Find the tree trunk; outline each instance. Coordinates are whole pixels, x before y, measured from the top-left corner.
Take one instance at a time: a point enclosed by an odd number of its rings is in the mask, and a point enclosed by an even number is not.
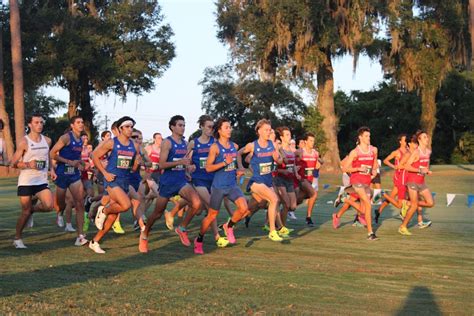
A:
[[[89,82],[89,78],[85,72],[79,71],[79,78],[80,82],[79,84],[80,112],[79,112],[81,116],[84,120],[85,130],[89,137],[92,144],[97,135],[97,131],[93,124],[94,114],[94,109],[92,108],[90,94],[91,88]]]
[[[6,145],[6,150],[8,159],[10,160],[14,152],[14,146],[13,141],[10,124],[10,119],[6,111],[5,97],[3,69],[3,33],[1,30],[3,30],[3,27],[0,27],[0,117],[4,121],[3,135]]]
[[[471,68],[474,63],[474,0],[469,0],[469,31],[471,39],[471,53],[470,60],[468,60],[468,70],[469,70],[473,69]]]
[[[333,69],[329,52],[327,55],[327,62],[319,67],[317,74],[317,84],[318,88],[317,105],[320,113],[324,117],[321,126],[325,133],[327,150],[323,157],[324,163],[322,167],[322,171],[333,173],[339,172],[340,160],[337,137],[337,129],[338,119],[336,116],[334,106],[334,86]]]
[[[12,63],[14,94],[13,92],[14,100],[14,109],[15,131],[15,136],[17,145],[25,134],[24,98],[23,77],[22,60],[21,39],[20,16],[18,2],[17,0],[9,0],[10,8],[10,17],[11,39]]]
[[[68,104],[68,117],[69,119],[74,116],[78,115],[79,95],[77,82],[68,82],[69,101]]]
[[[420,122],[421,128],[426,132],[429,137],[429,146],[431,149],[431,144],[433,137],[436,125],[436,104],[435,100],[436,96],[436,89],[430,90],[432,89],[422,89],[421,92],[422,108]]]

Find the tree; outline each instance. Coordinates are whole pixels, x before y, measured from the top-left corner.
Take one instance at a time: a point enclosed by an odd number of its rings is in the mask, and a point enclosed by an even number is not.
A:
[[[4,30],[3,21],[3,9],[0,13],[0,74],[0,118],[4,121],[3,135],[6,145],[7,156],[9,160],[14,152],[14,146],[13,141],[10,124],[10,118],[6,110],[5,96],[4,73],[4,69],[3,64],[4,66],[3,49],[3,28]]]
[[[461,0],[448,1],[438,0],[395,0],[389,2],[384,15],[388,26],[390,38],[386,40],[385,51],[382,57],[381,62],[385,72],[391,75],[401,87],[410,91],[416,91],[421,95],[422,107],[420,122],[421,126],[432,138],[436,125],[436,114],[437,110],[435,100],[437,92],[450,70],[457,65],[466,65],[470,59],[468,49],[466,45],[467,23],[466,15],[467,7]]]
[[[24,103],[23,74],[22,61],[21,38],[20,15],[19,8],[17,0],[9,0],[10,8],[10,21],[12,61],[14,96],[14,109],[15,129],[16,143],[18,144],[24,135],[25,131],[24,118],[25,118]]]
[[[164,23],[160,7],[156,1],[85,1],[87,2],[46,0],[36,2],[23,6],[25,31],[32,44],[30,53],[30,68],[33,73],[43,73],[45,76],[36,76],[37,85],[54,83],[69,90],[68,116],[79,114],[85,119],[86,129],[96,135],[93,124],[94,116],[94,109],[91,103],[91,93],[107,94],[114,93],[125,99],[130,93],[139,94],[152,90],[155,85],[154,79],[160,77],[170,64],[175,55],[175,46],[170,40],[173,33],[169,25]]]
[[[269,119],[274,127],[287,126],[291,129],[293,134],[300,135],[304,132],[301,123],[307,109],[306,104],[293,92],[281,82],[271,82],[256,80],[242,80],[234,78],[231,65],[205,69],[204,77],[200,83],[203,88],[203,95],[202,108],[206,113],[215,118],[225,117],[230,120],[233,127],[233,141],[242,146],[256,138],[254,127],[259,119],[265,118]]]
[[[230,44],[234,58],[243,72],[262,72],[276,77],[281,76],[285,78],[298,77],[306,82],[313,80],[316,73],[317,85],[317,97],[316,106],[323,117],[321,128],[325,133],[328,150],[324,157],[326,170],[334,172],[338,170],[340,161],[337,137],[337,119],[334,109],[334,85],[332,60],[334,56],[350,53],[355,56],[355,63],[361,47],[370,43],[376,28],[376,11],[369,0],[344,1],[328,0],[306,1],[301,0],[289,1],[248,1],[220,0],[217,4],[217,18],[219,29],[218,38]]]

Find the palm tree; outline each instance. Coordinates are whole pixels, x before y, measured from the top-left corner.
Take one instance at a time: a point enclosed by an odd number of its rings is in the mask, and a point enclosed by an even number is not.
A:
[[[11,39],[12,61],[14,94],[13,98],[14,102],[15,135],[17,145],[25,133],[24,95],[22,58],[21,43],[21,38],[20,17],[18,1],[16,0],[9,0],[10,8],[10,19]]]

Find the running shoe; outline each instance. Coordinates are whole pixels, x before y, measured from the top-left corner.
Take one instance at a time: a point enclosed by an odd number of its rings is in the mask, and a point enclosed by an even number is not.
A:
[[[56,222],[58,227],[62,228],[63,226],[64,228],[64,217],[62,215],[58,214],[57,217]]]
[[[334,229],[338,229],[340,225],[340,218],[338,218],[336,213],[333,213],[332,215],[332,219],[333,227]]]
[[[402,203],[402,207],[400,212],[400,216],[402,219],[403,220],[406,216],[408,209],[409,211],[409,206],[406,200],[403,200]]]
[[[270,231],[270,229],[268,224],[266,224],[262,227],[263,231],[271,232]]]
[[[83,227],[83,231],[86,232],[89,230],[90,222],[90,220],[87,213],[84,213],[84,220]]]
[[[139,241],[139,252],[142,253],[147,253],[148,251],[148,239],[140,234]]]
[[[174,228],[174,218],[170,212],[169,211],[165,211],[164,213],[165,219],[165,223],[167,228],[172,231]]]
[[[284,226],[282,227],[277,231],[279,236],[283,238],[289,238],[289,234],[290,234],[289,230],[285,227]]]
[[[375,212],[375,217],[374,215],[375,223],[379,224],[378,223],[379,217],[380,217],[380,213],[378,209],[376,209]]]
[[[199,242],[196,237],[194,240],[194,253],[197,254],[203,255],[204,254],[203,247],[203,242]]]
[[[25,227],[28,228],[32,228],[34,224],[33,218],[33,214],[32,213],[29,217]]]
[[[140,229],[140,225],[139,225],[137,220],[135,220],[134,223],[133,229],[134,231],[138,231]]]
[[[375,234],[375,232],[374,234],[373,232],[369,234],[367,238],[368,241],[373,241],[378,240],[378,238]]]
[[[24,244],[22,240],[23,239],[15,239],[14,241],[13,239],[13,244],[16,249],[25,249],[27,248]]]
[[[419,229],[423,229],[431,226],[432,222],[433,221],[421,221],[423,222],[418,222],[417,226],[418,226]]]
[[[178,226],[175,230],[175,231],[179,236],[181,241],[184,246],[188,247],[192,244],[191,243],[189,240],[187,231],[183,228],[180,226]],[[184,229],[184,231],[182,230]]]
[[[228,239],[225,237],[219,237],[216,241],[216,245],[221,248],[222,248],[226,247],[229,243]]]
[[[398,230],[399,233],[403,235],[408,236],[412,235],[412,234],[406,227],[400,226]]]
[[[114,233],[119,234],[124,234],[125,232],[121,225],[120,220],[117,219],[112,226],[112,228],[114,232]]]
[[[360,223],[359,219],[359,216],[357,215],[356,214],[352,225],[354,227],[365,227]]]
[[[308,227],[314,227],[314,224],[311,218],[309,217],[306,218],[306,223]]]
[[[92,240],[89,243],[89,248],[95,252],[95,253],[100,254],[105,254],[105,251],[100,247],[99,243]]]
[[[95,224],[97,228],[97,229],[101,230],[103,229],[103,225],[107,217],[107,215],[102,211],[106,208],[102,205],[100,206],[99,206],[95,219]]]
[[[224,232],[227,237],[228,240],[230,244],[235,244],[236,242],[236,240],[234,234],[233,227],[228,227],[228,223],[225,223],[223,226],[223,228]]]
[[[72,223],[66,223],[65,232],[74,232],[77,231],[73,228]]]
[[[273,241],[278,241],[278,242],[283,240],[283,238],[281,238],[276,230],[272,231],[268,234],[269,239]]]
[[[288,218],[293,220],[297,220],[297,218],[294,211],[290,211],[289,213],[288,211]]]
[[[86,213],[89,213],[92,203],[92,201],[91,197],[87,196],[85,199],[84,204],[84,208]]]
[[[88,241],[83,234],[81,234],[76,238],[75,245],[76,246],[82,246],[89,242]]]
[[[365,219],[365,215],[361,216],[358,216],[358,220],[360,223],[361,224],[364,226],[367,226],[367,223]]]

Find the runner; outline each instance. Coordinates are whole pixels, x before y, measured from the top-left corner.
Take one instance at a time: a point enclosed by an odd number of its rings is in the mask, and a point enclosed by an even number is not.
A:
[[[365,215],[365,220],[367,227],[368,235],[367,239],[372,241],[378,239],[372,229],[371,207],[370,198],[370,188],[371,178],[376,176],[377,158],[377,148],[370,145],[370,129],[367,127],[362,127],[358,129],[357,135],[358,133],[357,147],[350,152],[344,167],[344,172],[348,172],[351,174],[350,178],[351,184],[355,191],[358,195],[361,202],[360,207],[361,214]]]
[[[183,137],[185,129],[185,119],[180,115],[175,115],[169,120],[169,125],[172,135],[166,138],[162,143],[160,153],[160,160],[159,164],[163,172],[160,178],[160,182],[159,195],[156,200],[156,205],[154,211],[147,219],[147,223],[144,230],[141,232],[139,240],[139,251],[143,253],[148,252],[148,238],[151,228],[156,220],[161,217],[165,209],[170,198],[178,194],[188,202],[189,209],[184,219],[174,231],[178,234],[183,245],[190,246],[191,244],[189,240],[186,228],[196,213],[201,207],[201,202],[199,196],[192,186],[187,183],[186,174],[186,169],[191,163],[187,149],[187,144]]]
[[[273,187],[272,180],[273,163],[281,164],[283,160],[281,158],[272,141],[270,141],[271,127],[270,121],[263,119],[257,122],[255,129],[258,139],[253,142],[249,143],[239,151],[239,157],[243,154],[251,154],[250,167],[253,173],[247,187],[251,192],[253,197],[257,203],[264,201],[268,202],[268,218],[270,231],[268,237],[274,241],[280,241],[284,240],[279,235],[276,229],[276,221],[278,202],[278,197]],[[239,165],[239,169],[243,169],[240,157],[238,160]]]
[[[153,180],[157,185],[159,185],[161,173],[161,170],[159,165],[160,157],[160,149],[162,142],[162,137],[161,133],[154,133],[153,136],[153,140],[154,140],[153,144],[146,146],[145,150],[148,156],[152,163],[152,166],[148,169],[146,170],[150,173],[149,174]],[[156,191],[158,188],[157,186]]]
[[[93,239],[89,244],[89,248],[95,252],[101,254],[106,253],[100,246],[99,242],[107,232],[111,229],[115,222],[119,213],[127,211],[131,206],[131,202],[128,196],[130,172],[137,169],[140,160],[137,156],[137,146],[130,140],[135,121],[128,116],[124,116],[117,121],[119,135],[112,139],[108,140],[94,150],[92,157],[95,164],[104,176],[105,180],[105,188],[110,199],[107,205],[99,207],[95,220],[95,225],[99,230]],[[109,153],[108,163],[105,168],[101,165],[100,158]]]
[[[44,124],[44,120],[40,114],[32,114],[27,121],[29,129],[29,133],[21,139],[16,151],[12,157],[11,164],[14,168],[20,169],[20,174],[18,180],[18,194],[22,210],[16,225],[16,233],[13,244],[17,249],[26,248],[22,240],[22,232],[34,212],[48,212],[53,210],[53,196],[48,186],[48,168],[51,164],[49,153],[49,149],[51,145],[51,139],[41,134]],[[34,196],[40,202],[33,206],[32,199]],[[54,170],[51,170],[51,176],[54,181],[55,175]]]
[[[406,192],[405,171],[401,162],[404,156],[408,155],[407,143],[406,139],[407,135],[406,134],[402,134],[398,136],[399,148],[391,152],[389,156],[384,159],[383,163],[393,169],[394,169],[393,182],[394,186],[393,187],[390,195],[385,194],[383,195],[386,200],[381,205],[378,209],[375,210],[375,222],[378,223],[380,215],[382,214],[384,208],[391,202],[395,207],[400,208],[406,203]],[[395,197],[399,197],[397,201],[395,201]],[[390,163],[394,159],[394,164]]]
[[[296,152],[296,163],[299,167],[298,173],[301,179],[299,182],[299,189],[297,199],[297,204],[300,204],[304,199],[308,199],[307,204],[306,224],[310,227],[314,227],[314,224],[312,220],[312,213],[317,197],[317,190],[312,185],[314,177],[314,170],[318,169],[320,168],[319,157],[319,153],[314,148],[315,135],[311,133],[306,133],[303,139],[302,147]]]
[[[431,192],[425,183],[425,175],[430,175],[433,173],[429,170],[430,164],[430,159],[431,151],[428,147],[429,142],[429,138],[426,132],[420,130],[415,134],[418,142],[418,149],[413,152],[404,166],[405,170],[408,171],[407,184],[411,205],[398,231],[403,235],[411,235],[407,227],[412,217],[419,207],[430,208],[434,206],[434,201]],[[419,220],[418,227],[423,228],[429,227],[431,225],[431,221],[424,222],[423,220]],[[418,201],[420,195],[424,201]]]
[[[237,182],[237,175],[245,173],[243,169],[238,170],[236,165],[238,146],[230,140],[232,131],[232,128],[229,120],[225,118],[221,118],[216,122],[215,136],[218,140],[211,145],[206,164],[204,169],[210,173],[214,173],[209,204],[209,208],[207,216],[203,219],[199,235],[194,241],[194,252],[197,254],[203,254],[203,238],[210,225],[216,222],[216,218],[221,207],[224,196],[233,202],[237,207],[229,221],[222,226],[228,239],[228,243],[234,244],[236,242],[233,230],[233,226],[244,217],[248,212],[247,202]]]
[[[83,162],[81,161],[82,143],[80,136],[84,129],[84,123],[82,118],[78,116],[73,116],[70,120],[70,125],[71,131],[61,136],[51,150],[50,155],[51,159],[56,160],[57,164],[56,173],[57,177],[55,182],[56,186],[56,195],[59,208],[59,214],[62,214],[66,206],[66,191],[69,189],[74,200],[74,206],[76,213],[77,238],[75,244],[77,246],[82,246],[88,242],[83,233],[84,213],[84,191],[80,176],[80,173],[84,168]]]

